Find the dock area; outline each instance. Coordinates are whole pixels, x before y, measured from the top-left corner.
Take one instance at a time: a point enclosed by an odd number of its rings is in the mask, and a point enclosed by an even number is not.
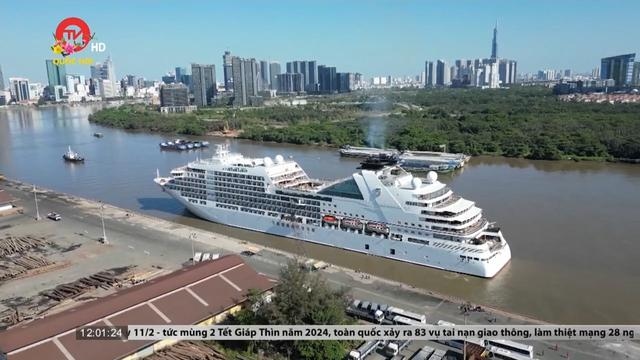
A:
[[[430,171],[447,172],[462,168],[467,164],[471,157],[465,154],[430,151],[401,151],[394,149],[359,147],[345,145],[339,149],[340,156],[363,158],[370,162],[374,162],[377,160],[385,160],[394,159],[398,166],[410,171]]]
[[[296,255],[258,245],[225,235],[174,223],[110,205],[104,205],[104,222],[108,243],[102,243],[101,203],[51,190],[37,188],[38,207],[41,219],[35,220],[36,211],[34,202],[33,185],[10,180],[0,181],[0,187],[12,195],[24,212],[0,217],[0,244],[12,244],[0,247],[0,270],[2,261],[11,262],[16,267],[26,265],[25,270],[14,270],[20,274],[0,279],[0,316],[0,329],[62,310],[166,273],[190,264],[194,252],[222,255],[232,253],[241,254],[246,262],[257,271],[272,277],[277,277],[282,265],[293,258],[322,273],[330,285],[350,289],[350,295],[426,314],[429,323],[441,320],[462,324],[466,320],[467,324],[525,324],[542,323],[537,320],[491,308],[488,304],[477,304],[483,311],[462,312],[461,307],[467,301],[449,297],[326,263],[326,259],[312,261]],[[545,351],[536,358],[560,360],[570,353],[570,359],[629,359],[640,358],[640,346],[635,342],[612,343],[600,341],[587,342],[577,341],[556,343],[531,341],[537,352]],[[62,221],[54,221],[42,216],[53,211],[61,215]],[[19,254],[21,265],[15,265]],[[420,344],[416,343],[411,349],[417,349]]]

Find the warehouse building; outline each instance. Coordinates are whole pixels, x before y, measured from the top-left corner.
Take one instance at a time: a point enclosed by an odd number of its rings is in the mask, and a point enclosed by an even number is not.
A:
[[[203,262],[113,294],[50,316],[17,326],[0,333],[0,360],[25,360],[29,359],[72,360],[89,359],[93,360],[122,359],[137,359],[145,357],[162,348],[174,344],[176,340],[150,341],[104,340],[77,340],[75,330],[84,326],[170,325],[214,324],[240,309],[250,289],[257,289],[267,296],[275,284],[273,280],[256,272],[237,255],[226,255],[217,260]]]

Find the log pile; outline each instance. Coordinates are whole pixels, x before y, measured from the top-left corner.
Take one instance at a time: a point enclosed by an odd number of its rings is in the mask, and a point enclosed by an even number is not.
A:
[[[17,310],[11,309],[5,309],[4,311],[0,311],[0,329],[3,327],[10,326],[18,322],[19,318],[19,314],[18,314]]]
[[[11,257],[0,258],[0,281],[12,279],[28,271],[50,265],[54,263],[43,257],[36,255],[21,255],[17,256],[15,255]]]
[[[60,285],[53,289],[44,291],[40,293],[42,295],[56,301],[62,301],[66,299],[75,298],[92,289],[101,288],[107,290],[111,288],[118,281],[115,276],[115,275],[108,271],[104,271],[89,276],[81,278],[73,282]]]
[[[209,346],[205,343],[201,342],[183,341],[161,350],[147,358],[150,360],[223,360],[229,359],[225,355],[215,348]]]
[[[46,246],[48,243],[44,237],[37,237],[29,235],[25,236],[16,236],[8,235],[0,239],[0,257],[11,255],[17,253],[22,253],[34,248]]]

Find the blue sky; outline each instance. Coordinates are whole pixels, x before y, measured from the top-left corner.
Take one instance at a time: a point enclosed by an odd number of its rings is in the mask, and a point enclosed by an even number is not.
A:
[[[588,71],[597,66],[601,57],[638,51],[640,46],[636,32],[640,10],[640,0],[599,1],[583,0],[550,1],[464,0],[451,1],[383,0],[210,1],[185,0],[181,1],[133,1],[112,0],[100,2],[49,1],[36,2],[16,1],[3,5],[0,14],[0,35],[2,39],[0,62],[5,77],[21,76],[46,83],[45,59],[51,58],[52,33],[60,20],[72,16],[81,17],[88,23],[97,40],[105,43],[115,65],[118,78],[130,73],[155,80],[178,65],[187,67],[191,62],[216,63],[217,80],[221,81],[222,54],[226,48],[236,55],[284,62],[292,60],[317,59],[318,63],[336,66],[339,71],[361,72],[367,77],[379,75],[415,75],[422,71],[425,59],[477,58],[490,56],[492,30],[495,20],[499,21],[499,56],[518,60],[518,72],[531,72],[546,68],[570,68],[576,71]],[[88,74],[88,66],[67,68],[68,73]],[[85,51],[81,55],[101,60],[106,56]]]

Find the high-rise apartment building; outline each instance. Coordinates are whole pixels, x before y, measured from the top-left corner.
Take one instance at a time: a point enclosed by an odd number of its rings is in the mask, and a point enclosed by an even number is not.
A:
[[[320,65],[318,68],[319,90],[323,93],[332,93],[337,92],[336,73],[336,67],[331,67]]]
[[[336,75],[336,79],[337,91],[341,93],[345,92],[349,92],[353,90],[354,86],[355,79],[353,73],[337,73]]]
[[[234,81],[234,95],[233,106],[248,106],[253,104],[253,99],[257,98],[258,94],[259,77],[258,66],[255,59],[245,59],[234,56],[232,59],[232,74]]]
[[[616,86],[632,85],[633,75],[633,69],[635,58],[635,53],[630,54],[620,55],[601,59],[600,76],[601,79],[613,79]]]
[[[302,74],[298,73],[285,73],[277,75],[278,92],[285,93],[301,93],[304,89],[304,85],[303,78]]]
[[[207,65],[195,63],[191,65],[194,100],[195,105],[199,107],[207,106],[213,104],[213,100],[217,93],[215,69],[215,65],[211,64]]]
[[[263,60],[261,61],[260,62],[260,69],[261,89],[259,90],[268,90],[270,87],[271,78],[270,73],[270,66],[268,61]]]
[[[436,79],[434,62],[430,61],[426,61],[425,64],[425,87],[432,87],[436,85]]]
[[[270,89],[277,90],[279,89],[278,81],[278,77],[281,73],[281,67],[280,63],[275,62],[271,62],[269,65],[270,69]]]
[[[516,80],[517,68],[517,62],[514,60],[500,59],[498,63],[499,82],[503,85],[515,84]]]
[[[448,86],[450,83],[450,70],[445,61],[443,60],[437,60],[436,67],[436,85],[441,86]]]
[[[224,52],[223,59],[224,84],[225,91],[233,91],[233,85],[232,62],[232,56],[229,50]]]

